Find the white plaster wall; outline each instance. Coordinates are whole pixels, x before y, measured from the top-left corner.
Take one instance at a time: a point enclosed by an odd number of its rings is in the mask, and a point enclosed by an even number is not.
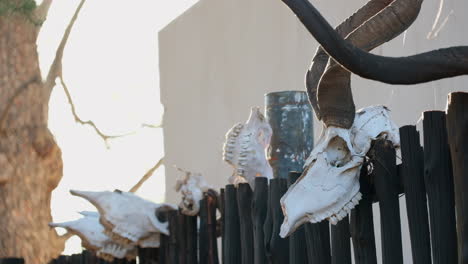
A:
[[[165,107],[164,124],[164,139],[167,166],[173,164],[185,169],[201,172],[209,182],[217,187],[224,186],[231,172],[230,167],[221,160],[222,145],[226,131],[236,122],[243,122],[247,119],[250,107],[256,105],[262,106],[265,92],[304,89],[304,75],[317,44],[287,7],[279,0],[202,0],[159,32],[161,100]],[[424,110],[445,110],[447,94],[453,91],[468,91],[468,77],[460,77],[412,86],[393,86],[362,79],[353,75],[352,86],[357,108],[375,104],[386,104],[392,111],[393,118],[398,125],[416,124]],[[390,56],[402,56],[453,45],[468,45],[468,17],[465,13],[468,8],[468,0],[446,0],[441,15],[441,22],[451,11],[452,14],[436,39],[425,38],[431,29],[439,7],[439,0],[426,0],[417,20],[404,35],[376,49],[375,53]],[[332,24],[336,25],[366,2],[362,0],[315,0],[314,4]],[[174,193],[173,188],[178,172],[168,166],[166,170],[167,198],[168,202],[178,202],[180,198]],[[403,225],[405,263],[412,263],[406,225]],[[404,223],[406,218],[405,207],[402,203],[402,217]],[[317,138],[320,126],[315,120],[315,133]],[[379,221],[376,216],[376,234]]]

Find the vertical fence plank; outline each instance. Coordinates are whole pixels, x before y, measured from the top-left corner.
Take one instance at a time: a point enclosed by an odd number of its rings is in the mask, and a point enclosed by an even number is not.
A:
[[[278,178],[270,180],[270,189],[271,193],[270,200],[270,205],[272,224],[272,231],[269,244],[267,250],[269,250],[271,256],[271,260],[273,264],[280,264],[287,263],[289,259],[289,238],[284,238],[284,239],[279,236],[280,231],[280,227],[282,223],[284,218],[280,204],[280,200],[283,195],[287,190],[287,180],[282,178]]]
[[[182,214],[182,209],[179,208],[177,215],[177,233],[176,233],[178,245],[179,253],[179,264],[186,264],[187,260],[186,236],[185,214]]]
[[[456,263],[457,259],[457,242],[453,178],[450,154],[447,135],[445,112],[439,111],[429,111],[424,113],[423,127],[424,141],[424,176],[429,206],[430,226],[431,233],[433,264],[452,263]]]
[[[414,264],[420,264],[431,263],[431,256],[430,239],[427,207],[426,192],[424,182],[424,175],[423,152],[419,140],[419,134],[414,126],[405,126],[400,128],[401,152],[402,158],[401,173],[401,177],[404,187],[409,228],[411,241],[412,257]]]
[[[197,256],[198,248],[198,239],[197,232],[198,234],[197,223],[197,215],[193,216],[190,216],[186,215],[185,218],[186,234],[186,246],[185,246],[187,254],[186,255],[186,264],[197,264],[198,262],[198,254]]]
[[[373,218],[372,203],[373,205],[374,190],[367,167],[368,163],[364,163],[360,173],[360,191],[362,195],[362,198],[358,205],[351,211],[350,228],[353,244],[355,264],[376,264],[377,262],[375,239],[374,232]]]
[[[162,264],[166,264],[170,263],[169,256],[169,237],[163,234],[160,234],[160,238],[159,257],[159,263]],[[167,210],[163,210],[161,211],[157,211],[156,215],[159,221],[164,222],[165,222],[169,220],[169,214]]]
[[[297,228],[294,233],[290,235],[289,242],[289,264],[300,264],[307,263],[307,247],[306,243],[304,226]],[[296,172],[290,171],[288,179],[288,187],[294,183],[300,176],[302,172]]]
[[[373,146],[368,153],[371,159],[373,166],[372,174],[374,179],[376,194],[379,201],[381,225],[382,253],[383,264],[396,264],[403,263],[402,246],[399,205],[399,181],[396,169],[396,153],[391,142],[383,139],[380,139],[373,142]]]
[[[220,220],[221,243],[221,262],[224,263],[225,263],[225,204],[224,206],[225,198],[225,189],[223,188],[220,189],[219,208],[221,216]]]
[[[264,233],[263,226],[266,219],[268,202],[268,179],[264,177],[257,177],[255,180],[255,189],[253,194],[252,209],[253,232],[254,240],[254,264],[266,264],[267,261],[264,243]]]
[[[200,221],[199,244],[199,249],[200,263],[213,264],[219,263],[217,247],[216,224],[216,209],[217,205],[216,196],[211,194],[208,192],[204,194],[204,199],[200,202]]]
[[[240,230],[238,210],[237,201],[237,189],[231,184],[226,185],[225,192],[225,203],[224,201],[225,209],[225,258],[226,264],[237,264],[241,263],[241,251]]]
[[[253,194],[249,184],[247,183],[242,183],[238,185],[237,194],[237,198],[239,218],[240,225],[241,245],[241,255],[242,253],[241,262],[243,264],[253,264],[254,258],[253,228],[252,221],[252,198]]]
[[[349,217],[347,216],[344,218],[335,225],[331,225],[331,257],[332,255],[331,262],[333,264],[352,264],[351,257],[350,232],[349,227]]]
[[[446,122],[447,126],[448,140],[450,147],[451,158],[453,167],[453,171],[455,198],[458,241],[458,263],[468,263],[468,191],[468,105],[468,93],[460,92],[449,93],[447,112],[447,118]]]
[[[179,251],[179,245],[177,240],[178,224],[178,215],[177,217],[178,211],[176,210],[169,210],[168,214],[169,230],[169,234],[170,234],[168,238],[169,242],[169,263],[174,264],[179,263],[178,261],[180,252]]]
[[[161,264],[165,264],[169,263],[169,244],[168,246],[169,239],[167,235],[161,234],[160,237],[159,259],[159,261]]]
[[[264,244],[265,254],[266,254],[268,263],[271,263],[271,258],[270,243],[271,237],[273,233],[273,224],[271,206],[271,180],[270,180],[268,188],[267,201],[267,208],[266,217],[265,221],[263,225],[264,240]]]
[[[309,263],[326,264],[331,264],[330,241],[329,223],[326,219],[321,222],[317,223],[309,223],[305,224],[305,229],[307,248],[308,257]]]

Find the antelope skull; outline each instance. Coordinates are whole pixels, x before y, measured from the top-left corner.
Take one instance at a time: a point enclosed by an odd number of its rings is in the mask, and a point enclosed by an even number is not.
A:
[[[132,245],[123,246],[125,245],[120,245],[111,240],[108,236],[104,234],[104,228],[99,221],[99,214],[96,212],[79,212],[84,216],[78,220],[60,223],[50,223],[48,226],[65,228],[70,233],[79,236],[82,242],[82,246],[89,250],[96,252],[97,256],[111,262],[115,258],[120,258],[134,259],[136,256],[136,247]]]
[[[237,184],[243,182],[248,182],[250,186],[254,189],[255,177],[262,176],[271,179],[273,174],[272,169],[266,157],[266,149],[269,145],[272,134],[271,127],[263,115],[260,111],[259,107],[252,107],[249,118],[245,124],[238,123],[227,132],[226,136],[226,140],[223,147],[223,159],[234,168],[233,174],[228,181],[233,184]]]
[[[93,192],[71,190],[71,194],[84,198],[92,203],[98,210],[100,214],[100,222],[105,228],[104,233],[108,235],[112,240],[122,245],[137,244],[142,241],[157,233],[169,234],[168,227],[168,223],[160,221],[156,215],[158,210],[164,210],[168,208],[176,209],[173,205],[167,204],[157,204],[143,199],[131,193],[118,191],[110,192],[111,191]]]
[[[372,106],[360,110],[356,113],[353,125],[348,129],[333,126],[325,127],[317,145],[311,153],[304,166],[305,170],[302,175],[288,190],[280,200],[285,218],[281,228],[280,234],[283,238],[291,233],[302,224],[308,221],[314,223],[327,219],[334,224],[346,216],[350,210],[356,206],[361,198],[359,180],[359,173],[366,154],[370,148],[372,140],[383,137],[392,142],[395,147],[399,147],[399,135],[398,128],[390,119],[388,109],[382,106]]]
[[[203,193],[209,190],[214,188],[208,184],[200,173],[196,173],[185,171],[179,168],[177,169],[185,174],[182,179],[177,180],[175,188],[176,191],[182,193],[182,200],[179,206],[184,214],[192,216],[196,215],[199,211],[200,208],[199,203],[203,198]]]

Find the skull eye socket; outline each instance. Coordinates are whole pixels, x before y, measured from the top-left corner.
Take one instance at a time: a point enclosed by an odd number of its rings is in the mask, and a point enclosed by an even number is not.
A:
[[[337,167],[339,167],[338,168],[343,166],[351,160],[351,155],[350,151],[347,146],[346,141],[344,140],[340,137],[336,136],[330,140],[325,151],[327,156],[327,160],[330,166]]]

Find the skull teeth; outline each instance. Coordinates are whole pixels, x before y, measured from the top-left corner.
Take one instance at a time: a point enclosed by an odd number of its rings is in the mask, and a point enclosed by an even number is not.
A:
[[[329,221],[333,224],[337,224],[337,223],[348,215],[349,211],[353,209],[357,204],[358,206],[359,201],[362,197],[361,193],[359,191],[353,198],[340,209],[337,213],[333,214],[329,217],[328,216]],[[335,219],[338,219],[338,221],[335,221]]]
[[[316,214],[312,215],[308,215],[309,219],[309,222],[314,223],[320,222],[325,219],[328,219],[331,224],[336,225],[337,223],[348,215],[349,211],[353,209],[359,202],[362,198],[362,196],[360,192],[358,192],[353,198],[342,207],[334,212],[330,212],[330,211],[323,213],[319,215]]]

